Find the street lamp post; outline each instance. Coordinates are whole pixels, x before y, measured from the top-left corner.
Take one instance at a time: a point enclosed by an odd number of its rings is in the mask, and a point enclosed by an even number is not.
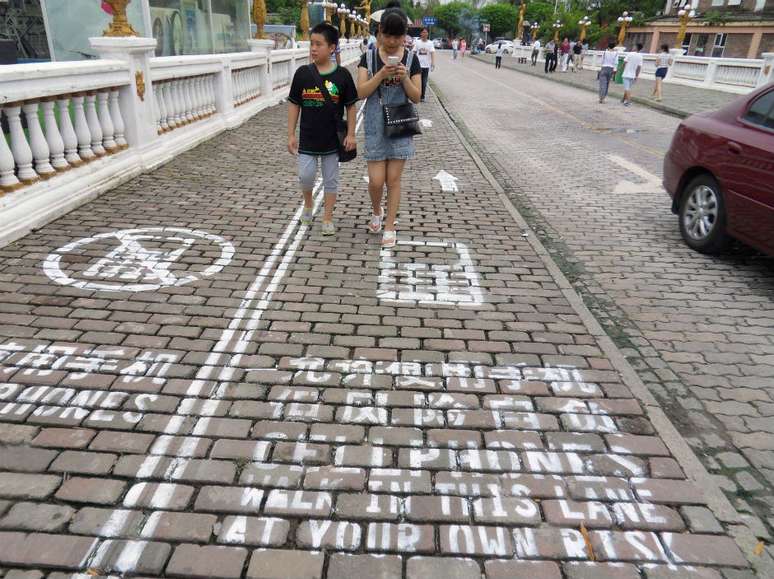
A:
[[[337,10],[339,26],[339,31],[340,37],[344,37],[346,34],[346,19],[347,9],[344,3],[341,3]]]
[[[678,13],[679,18],[680,26],[676,40],[675,47],[681,49],[686,33],[688,23],[696,16],[695,10],[692,9],[690,10],[681,9]]]
[[[518,14],[518,18],[516,35],[515,40],[520,44],[522,40],[524,32],[524,20],[527,4],[527,0],[522,0],[521,3]]]
[[[618,45],[623,47],[625,39],[627,26],[628,27],[634,18],[628,14],[625,10],[622,15],[617,20],[620,26],[618,37]]]
[[[264,30],[266,19],[266,7],[265,0],[254,0],[253,3],[252,17],[256,27],[255,39],[263,39],[266,37]]]
[[[530,25],[531,35],[531,36],[533,43],[537,38],[537,34],[540,27],[539,23],[536,21]]]
[[[350,38],[352,38],[356,37],[356,18],[357,18],[355,13],[354,10],[349,10],[348,15],[348,17],[350,21]]]
[[[590,25],[592,21],[588,16],[584,16],[578,23],[581,27],[579,39],[582,43],[585,39],[586,35],[588,26]]]
[[[302,40],[307,41],[309,40],[309,30],[310,26],[309,15],[309,6],[312,2],[307,2],[307,0],[300,0],[301,7],[300,12],[300,26],[302,34]]]
[[[557,43],[559,42],[559,35],[560,31],[563,26],[562,22],[558,19],[554,22],[552,26],[554,29],[554,42]]]

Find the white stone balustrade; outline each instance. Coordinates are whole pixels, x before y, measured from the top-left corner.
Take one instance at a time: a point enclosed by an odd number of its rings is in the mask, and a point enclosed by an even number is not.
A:
[[[30,184],[53,176],[110,153],[115,153],[127,147],[123,132],[124,123],[122,112],[117,100],[118,87],[106,87],[85,93],[66,94],[5,104],[0,109],[7,122],[9,133],[0,139],[0,191],[11,191],[19,188],[21,184]]]
[[[300,43],[297,48],[273,51],[267,41],[248,41],[253,52],[167,57],[153,57],[154,39],[136,38],[92,38],[92,45],[103,58],[95,61],[0,66],[0,115],[6,132],[0,132],[0,247],[140,172],[155,168],[188,149],[242,123],[261,110],[285,98],[295,69],[308,63],[308,43]],[[350,65],[359,59],[358,41],[342,42],[342,62]]]
[[[766,67],[766,54],[763,59],[717,58],[677,55],[672,55],[673,62],[665,82],[740,94],[744,94],[757,87],[769,82]],[[643,53],[643,78],[655,78],[657,55]],[[599,70],[601,63],[602,51],[589,50],[584,59],[584,67],[593,70]],[[532,46],[516,46],[514,50],[513,58],[531,58]],[[540,48],[538,61],[544,62],[543,49]]]

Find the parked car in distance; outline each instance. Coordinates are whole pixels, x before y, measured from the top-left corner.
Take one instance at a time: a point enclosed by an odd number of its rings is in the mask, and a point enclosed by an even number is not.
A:
[[[678,215],[681,235],[688,245],[699,252],[711,254],[722,252],[734,238],[770,255],[774,255],[774,83],[764,86],[718,110],[694,115],[682,121],[675,132],[663,166],[663,185],[672,198],[672,211]]]
[[[442,49],[443,46],[442,39],[437,38],[433,40],[433,44],[435,49],[438,50]]]
[[[497,40],[490,44],[485,47],[485,52],[489,54],[494,54],[497,52],[499,43],[502,43],[504,50],[504,54],[509,55],[513,54],[514,50],[514,45],[512,41],[506,40]]]

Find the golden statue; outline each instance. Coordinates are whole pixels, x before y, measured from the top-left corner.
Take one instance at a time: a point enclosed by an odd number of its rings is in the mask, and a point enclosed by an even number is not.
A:
[[[310,26],[308,9],[307,0],[300,0],[301,7],[300,14],[300,25],[302,36],[302,40],[307,41],[309,40],[309,30]]]
[[[362,4],[357,7],[363,10],[364,10],[365,14],[364,16],[368,24],[370,25],[371,9],[371,0],[363,0]]]
[[[517,40],[521,40],[523,38],[524,28],[524,20],[527,4],[526,0],[522,0],[518,14],[518,22],[516,38]]]
[[[357,36],[356,31],[356,18],[354,14],[353,14],[350,21],[350,38],[354,38]]]
[[[127,6],[131,0],[104,0],[110,7],[112,11],[113,19],[109,27],[104,31],[103,36],[114,37],[138,36],[138,34],[133,28],[128,21],[126,13]]]
[[[255,39],[264,39],[265,37],[264,27],[266,22],[266,17],[267,13],[265,0],[253,0],[252,15],[252,19],[256,26],[256,30]]]

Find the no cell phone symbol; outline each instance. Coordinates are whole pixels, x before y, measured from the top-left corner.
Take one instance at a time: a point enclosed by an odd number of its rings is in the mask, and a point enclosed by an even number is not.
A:
[[[156,227],[115,231],[75,241],[51,253],[44,262],[44,272],[57,283],[92,291],[129,292],[152,291],[164,287],[181,286],[221,271],[231,260],[235,252],[233,245],[221,237],[202,231],[170,227]],[[188,252],[197,257],[188,268],[181,260]],[[212,256],[212,262],[201,264],[201,256]]]

